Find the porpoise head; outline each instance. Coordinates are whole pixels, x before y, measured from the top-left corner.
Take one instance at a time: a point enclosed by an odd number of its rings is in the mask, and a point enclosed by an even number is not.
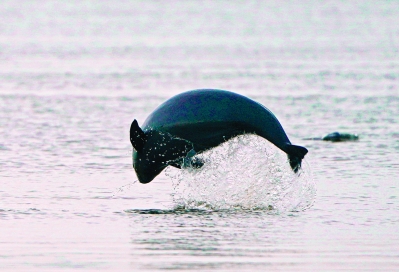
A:
[[[150,129],[144,132],[139,126],[135,119],[132,123],[130,130],[130,140],[133,147],[134,148],[132,156],[133,160],[133,168],[134,168],[140,183],[149,183],[169,165],[173,165],[179,168],[179,160],[185,157],[193,147],[189,141],[175,137],[170,134]]]

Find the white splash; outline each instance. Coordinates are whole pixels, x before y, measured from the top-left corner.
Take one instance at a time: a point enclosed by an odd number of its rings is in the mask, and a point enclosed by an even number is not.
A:
[[[196,156],[206,162],[201,169],[189,168],[179,170],[168,167],[165,174],[172,179],[174,190],[173,197],[175,208],[196,209],[207,209],[216,210],[227,209],[272,210],[276,212],[301,211],[313,206],[316,191],[309,165],[303,160],[301,169],[296,175],[290,168],[286,154],[264,139],[255,135],[242,135],[227,142],[218,147]]]
[[[139,180],[134,180],[134,181],[124,185],[120,187],[116,190],[114,192],[112,196],[112,198],[113,198],[122,193],[131,189],[131,187]]]

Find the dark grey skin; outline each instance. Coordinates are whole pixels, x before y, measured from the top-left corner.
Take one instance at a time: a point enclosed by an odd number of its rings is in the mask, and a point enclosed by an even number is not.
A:
[[[307,138],[303,139],[306,140],[319,140],[335,142],[354,141],[355,141],[359,140],[359,136],[356,134],[345,133],[333,132],[323,137]]]
[[[249,134],[255,134],[264,138],[286,153],[287,153],[292,170],[296,173],[301,166],[301,162],[308,151],[305,147],[292,145],[278,120],[266,107],[244,96],[228,91],[208,89],[190,91],[174,96],[162,104],[151,113],[143,124],[141,129],[135,119],[132,124],[130,130],[130,140],[134,148],[133,153],[133,166],[141,183],[149,183],[169,165],[180,168],[188,161],[194,167],[201,167],[203,163],[193,156],[215,147],[238,135]]]

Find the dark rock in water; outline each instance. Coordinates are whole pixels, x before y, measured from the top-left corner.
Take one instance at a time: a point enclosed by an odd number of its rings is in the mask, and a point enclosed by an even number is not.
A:
[[[344,141],[355,141],[359,140],[359,136],[356,134],[345,133],[333,132],[323,137],[322,140],[325,141],[339,142]]]
[[[333,132],[323,137],[307,138],[303,139],[306,140],[319,140],[335,142],[351,141],[355,141],[359,140],[359,136],[356,134],[345,133]]]

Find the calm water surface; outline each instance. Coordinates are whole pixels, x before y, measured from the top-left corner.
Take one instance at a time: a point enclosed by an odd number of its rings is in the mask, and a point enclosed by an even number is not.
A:
[[[306,1],[298,2],[226,1],[117,1],[22,1],[3,1],[0,7],[0,221],[0,271],[135,271],[139,270],[264,271],[399,271],[399,4],[395,1]],[[277,116],[294,144],[306,146],[309,150],[301,177],[294,177],[286,166],[285,158],[272,146],[254,136],[242,137],[206,154],[210,166],[201,172],[168,170],[148,185],[135,183],[136,177],[131,165],[131,148],[128,131],[134,117],[142,124],[149,113],[166,99],[177,93],[195,88],[221,88],[244,94],[264,104]],[[360,134],[358,142],[335,143],[302,140],[306,138],[322,136],[334,131]]]

